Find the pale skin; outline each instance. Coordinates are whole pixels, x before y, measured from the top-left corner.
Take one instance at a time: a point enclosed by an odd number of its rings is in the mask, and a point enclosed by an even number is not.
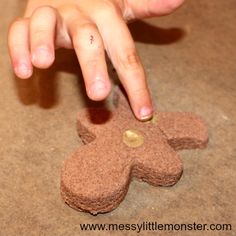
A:
[[[105,50],[117,72],[118,76],[126,91],[133,111],[137,119],[144,120],[151,118],[153,113],[153,107],[143,67],[135,47],[135,45],[127,26],[128,22],[132,20],[165,15],[169,14],[181,6],[184,0],[29,0],[27,4],[23,18],[17,19],[10,25],[8,39],[9,51],[14,71],[17,76],[22,79],[27,79],[31,77],[33,72],[33,67],[44,69],[49,68],[55,60],[55,49],[60,48],[74,49],[81,67],[87,94],[93,100],[102,100],[107,97],[111,89],[105,58]]]

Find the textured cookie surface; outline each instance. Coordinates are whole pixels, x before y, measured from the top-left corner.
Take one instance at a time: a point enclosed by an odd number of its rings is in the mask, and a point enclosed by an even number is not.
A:
[[[153,119],[147,122],[141,122],[135,119],[125,98],[120,91],[117,91],[114,101],[118,107],[112,111],[102,109],[88,108],[79,112],[78,123],[78,132],[85,145],[81,147],[71,156],[65,160],[62,171],[61,180],[61,193],[64,200],[68,205],[78,210],[89,212],[94,214],[111,211],[124,199],[133,176],[148,183],[155,186],[169,186],[175,184],[181,176],[183,169],[182,163],[180,158],[176,151],[181,149],[204,148],[208,141],[208,135],[206,126],[203,120],[198,116],[192,113],[170,112],[156,112]]]

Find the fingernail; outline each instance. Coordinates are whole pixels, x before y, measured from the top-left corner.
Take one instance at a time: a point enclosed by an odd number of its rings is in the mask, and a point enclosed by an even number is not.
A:
[[[47,47],[40,47],[36,49],[32,56],[32,61],[33,63],[39,65],[37,64],[42,65],[47,64],[53,60],[53,56],[52,55]]]
[[[104,93],[106,87],[104,81],[98,80],[94,82],[91,86],[89,90],[89,95],[92,95],[90,96],[95,98],[96,96],[96,98],[99,97],[104,94]]]
[[[141,108],[139,115],[140,115],[140,119],[143,121],[145,121],[151,119],[153,114],[153,110],[151,108],[147,107],[142,107],[144,108]]]
[[[22,78],[29,78],[32,74],[32,70],[24,63],[20,64],[15,68],[15,71],[16,75]]]

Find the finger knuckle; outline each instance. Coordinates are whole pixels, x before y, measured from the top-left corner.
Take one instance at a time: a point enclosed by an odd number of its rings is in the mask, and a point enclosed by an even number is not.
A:
[[[81,50],[83,45],[87,45],[85,43],[85,39],[89,39],[86,41],[89,41],[90,37],[96,34],[97,36],[97,29],[96,25],[91,22],[88,22],[83,24],[79,23],[75,23],[73,29],[73,40],[74,48],[77,49]]]
[[[116,16],[119,15],[121,15],[121,11],[120,10],[113,2],[109,1],[104,1],[101,3],[101,7],[98,14],[100,14],[101,18],[111,19]]]
[[[32,36],[34,37],[35,41],[38,40],[44,39],[45,41],[45,36],[46,38],[49,34],[48,30],[47,29],[42,27],[43,28],[34,29],[36,30],[32,31]]]
[[[96,56],[93,58],[89,58],[85,61],[84,65],[86,69],[89,68],[93,68],[99,64],[99,62],[100,58],[96,58]]]
[[[97,29],[96,25],[91,22],[87,22],[87,23],[82,24],[77,27],[79,32],[79,34],[86,34],[84,35],[90,34],[97,30]]]
[[[15,41],[17,37],[18,38],[22,36],[18,33],[22,31],[20,30],[25,27],[27,27],[28,21],[27,19],[23,18],[20,18],[16,19],[10,23],[7,34],[8,43],[13,40]]]
[[[51,6],[47,5],[44,5],[39,7],[34,11],[33,15],[34,14],[39,14],[43,13],[45,17],[45,13],[47,15],[54,15],[56,13],[56,9]]]
[[[42,6],[38,8],[37,8],[33,13],[30,18],[30,25],[33,27],[37,28],[42,26],[46,27],[50,27],[51,24],[55,24],[57,16],[55,15],[57,14],[56,9],[50,6]],[[43,17],[43,21],[42,19]]]
[[[131,91],[132,95],[136,97],[142,97],[142,98],[146,96],[147,94],[147,88],[145,87],[136,87],[138,88],[133,88]]]
[[[139,69],[140,65],[140,60],[138,55],[135,49],[128,49],[121,57],[120,55],[119,62],[119,66],[120,66],[122,70],[135,70]]]
[[[26,24],[26,19],[24,18],[18,18],[14,20],[10,23],[10,28],[12,28],[20,26],[24,24],[25,22]]]

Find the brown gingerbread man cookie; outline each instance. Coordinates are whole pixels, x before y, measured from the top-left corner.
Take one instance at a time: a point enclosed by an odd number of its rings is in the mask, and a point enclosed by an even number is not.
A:
[[[176,151],[181,149],[204,148],[208,141],[208,134],[206,126],[204,122],[200,117],[193,113],[175,112],[156,112],[152,120],[145,122],[141,122],[136,120],[130,109],[128,102],[119,90],[116,91],[114,101],[118,106],[112,111],[95,108],[87,108],[79,112],[78,123],[78,132],[83,141],[86,145],[82,146],[71,156],[65,160],[62,171],[61,180],[61,193],[64,200],[71,207],[81,211],[85,211],[94,214],[108,212],[117,207],[124,198],[128,190],[130,182],[133,177],[137,178],[155,186],[168,186],[173,185],[180,179],[183,169],[182,162]]]

